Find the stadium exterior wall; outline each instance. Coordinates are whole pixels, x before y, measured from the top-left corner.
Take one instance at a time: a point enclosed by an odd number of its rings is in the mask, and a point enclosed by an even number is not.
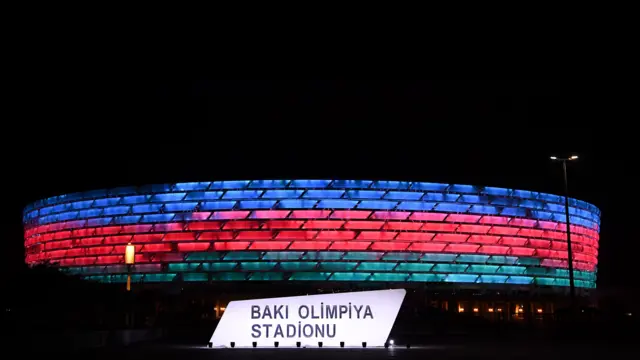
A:
[[[173,282],[243,282],[262,281],[293,282],[360,282],[400,285],[453,283],[457,285],[479,287],[560,288],[569,285],[564,197],[524,190],[464,185],[415,182],[346,180],[247,180],[166,184],[110,189],[63,195],[38,201],[24,209],[26,264],[49,263],[90,280],[112,283],[126,282],[128,268],[124,263],[125,246],[130,243],[136,247],[135,265],[131,269],[134,282],[154,283]],[[600,210],[588,203],[570,198],[569,203],[576,287],[595,288],[599,236]]]

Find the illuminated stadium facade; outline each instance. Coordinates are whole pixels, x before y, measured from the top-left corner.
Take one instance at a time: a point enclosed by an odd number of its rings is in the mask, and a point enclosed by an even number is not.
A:
[[[251,180],[166,184],[83,192],[48,198],[28,206],[24,212],[26,262],[31,265],[49,263],[90,280],[111,283],[125,283],[128,269],[124,262],[125,246],[130,243],[136,246],[135,264],[131,269],[133,283],[243,283],[334,284],[355,283],[373,286],[437,288],[451,286],[476,289],[492,288],[563,292],[569,284],[564,197],[550,194],[502,188],[415,182],[342,180]],[[575,199],[569,199],[575,282],[576,287],[583,290],[595,287],[597,264],[600,212],[594,205]]]

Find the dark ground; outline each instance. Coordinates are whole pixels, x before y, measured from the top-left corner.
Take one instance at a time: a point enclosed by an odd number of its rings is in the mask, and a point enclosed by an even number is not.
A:
[[[205,347],[149,344],[126,348],[116,349],[83,351],[68,355],[73,358],[112,359],[124,360],[131,359],[274,359],[296,360],[302,358],[306,360],[323,359],[341,360],[366,357],[370,359],[384,359],[388,358],[409,359],[453,358],[468,359],[595,359],[627,357],[635,357],[639,353],[636,344],[568,343],[562,344],[558,343],[512,342],[471,342],[463,344],[435,344],[409,348],[400,347],[385,349],[331,349],[327,348],[321,349],[209,349]]]

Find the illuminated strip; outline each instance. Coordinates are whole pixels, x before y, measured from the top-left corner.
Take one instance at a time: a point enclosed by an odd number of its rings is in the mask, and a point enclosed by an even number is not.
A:
[[[397,230],[420,230],[411,227],[411,223],[424,223],[428,220],[438,220],[448,223],[469,223],[482,225],[429,224],[435,228],[429,229],[423,226],[423,230],[438,230],[438,227],[448,227],[444,231],[467,230],[472,233],[479,232],[486,228],[489,234],[492,228],[505,230],[508,228],[524,233],[528,236],[558,238],[565,237],[566,227],[564,223],[545,221],[522,221],[526,219],[497,216],[461,216],[457,214],[425,213],[415,212],[363,211],[349,210],[337,211],[325,210],[320,213],[301,210],[285,211],[236,211],[202,212],[189,213],[190,219],[184,222],[210,220],[214,221],[219,220],[270,219],[269,213],[274,213],[276,219],[337,219],[350,220],[350,224],[359,224],[358,220],[383,219],[388,219],[390,226],[397,226]],[[87,221],[70,221],[47,225],[35,226],[25,231],[25,238],[62,230],[70,230],[101,225],[102,223],[92,224]],[[580,226],[572,225],[572,233],[587,236],[596,240],[599,238],[597,231]],[[156,217],[148,218],[143,217],[138,220],[146,224],[138,224],[133,226],[140,229],[150,229],[156,221]],[[394,217],[404,217],[412,222],[400,223],[396,222]],[[119,224],[118,218],[109,218],[109,224]],[[515,230],[517,228],[536,228],[529,230]],[[297,224],[292,222],[285,222],[281,224]],[[495,229],[500,234],[507,235],[512,233],[502,233]],[[333,224],[330,220],[324,224]],[[159,220],[163,220],[170,217],[166,216]],[[292,227],[287,225],[281,228],[288,228]],[[174,214],[170,214],[172,218],[176,218]],[[432,218],[424,217],[429,214]],[[279,224],[273,220],[272,224]]]
[[[192,212],[197,208],[201,210],[211,210],[241,208],[346,208],[411,210],[461,213],[465,212],[489,215],[528,216],[533,219],[559,221],[564,222],[564,207],[559,196],[538,193],[511,191],[511,197],[501,197],[494,195],[469,195],[463,191],[474,191],[451,184],[450,189],[462,191],[459,195],[450,191],[446,194],[413,190],[396,191],[331,189],[321,190],[316,189],[298,190],[238,190],[175,192],[140,195],[117,196],[119,190],[104,199],[80,200],[48,206],[24,213],[26,222],[36,219],[39,224],[107,216],[116,216],[124,214],[159,213],[164,212]],[[591,205],[571,199],[573,206],[569,207],[572,223],[597,228],[599,221],[598,211],[590,211]],[[96,194],[86,193],[81,198],[90,198]],[[527,196],[538,200],[519,198],[515,196]],[[556,203],[543,201],[538,199],[552,200]]]

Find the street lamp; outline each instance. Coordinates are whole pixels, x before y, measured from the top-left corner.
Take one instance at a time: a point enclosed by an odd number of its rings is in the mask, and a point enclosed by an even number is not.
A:
[[[561,161],[563,165],[564,179],[565,210],[567,235],[568,255],[569,274],[570,288],[570,292],[571,310],[573,313],[575,306],[575,288],[573,266],[573,260],[571,240],[570,224],[569,207],[569,200],[567,170],[567,161],[572,161],[578,159],[578,155],[573,155],[567,158],[559,158],[555,156],[551,156],[550,159],[556,161]]]
[[[131,296],[131,276],[132,268],[135,263],[135,247],[132,243],[128,243],[125,248],[125,263],[127,267],[127,279],[126,288],[128,296],[127,295],[128,308],[125,320],[129,327],[133,327],[133,308]]]
[[[127,288],[126,286],[127,291],[131,291],[131,269],[132,267],[135,263],[135,246],[130,243],[126,245],[125,252],[125,263],[127,266]]]

